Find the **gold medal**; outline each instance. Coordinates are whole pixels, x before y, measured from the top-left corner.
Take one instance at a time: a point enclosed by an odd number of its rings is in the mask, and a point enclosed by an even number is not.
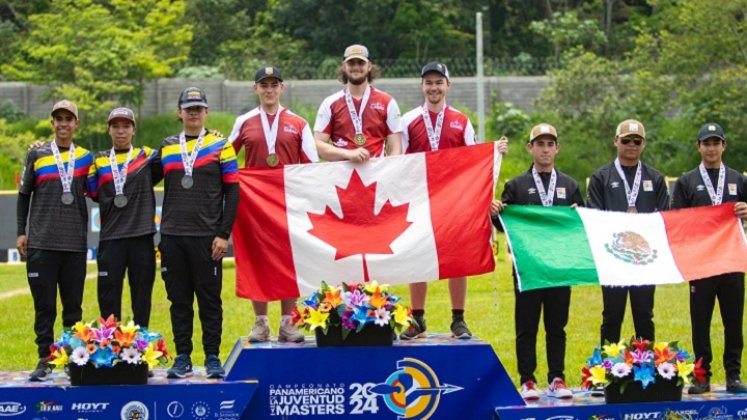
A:
[[[266,162],[270,167],[274,167],[278,166],[279,162],[279,160],[278,155],[274,153],[270,153],[266,158]]]
[[[366,142],[366,137],[362,134],[356,134],[354,138],[354,143],[359,146],[363,146]]]
[[[630,213],[638,213],[638,211],[636,207],[628,207],[627,212]]]

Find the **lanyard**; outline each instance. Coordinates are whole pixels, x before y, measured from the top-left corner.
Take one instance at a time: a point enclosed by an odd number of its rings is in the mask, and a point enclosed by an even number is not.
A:
[[[51,148],[59,174],[63,192],[67,193],[71,192],[71,187],[74,175],[75,163],[75,147],[73,143],[71,143],[68,154],[68,165],[66,170],[60,152],[55,139],[51,143]]]
[[[717,183],[717,190],[715,191],[712,183],[705,167],[702,161],[699,166],[700,173],[704,183],[706,187],[710,197],[713,205],[721,205],[723,198],[723,194],[725,182],[725,167],[723,163],[720,164],[719,173]]]
[[[179,141],[181,152],[181,158],[184,168],[186,176],[191,177],[193,171],[194,163],[196,159],[207,131],[203,128],[200,134],[197,139],[193,149],[190,154],[187,153],[186,138],[184,131],[179,134]]]
[[[628,208],[635,208],[636,203],[640,185],[642,174],[642,166],[640,160],[638,163],[635,175],[633,184],[632,189],[628,183],[625,175],[620,164],[619,159],[615,159],[614,163],[618,173],[622,180],[624,184],[626,196],[628,203]]]
[[[113,177],[113,181],[116,195],[122,195],[128,172],[129,163],[133,153],[133,148],[131,144],[125,161],[122,166],[121,171],[117,163],[115,150],[113,147],[110,151],[109,157],[110,161],[110,165]]]
[[[557,179],[557,174],[554,168],[551,173],[550,179],[547,192],[546,192],[541,179],[538,172],[534,166],[532,166],[532,173],[536,187],[540,196],[541,200],[543,206],[548,207],[552,206],[553,204]]]
[[[433,126],[429,111],[425,103],[422,107],[422,113],[424,122],[432,151],[438,151],[439,147],[445,112],[447,106],[445,103],[444,106],[439,112],[437,116],[435,130]]]

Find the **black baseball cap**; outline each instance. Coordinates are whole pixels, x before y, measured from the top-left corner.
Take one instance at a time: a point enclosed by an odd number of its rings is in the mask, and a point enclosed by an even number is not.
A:
[[[273,66],[264,66],[266,67],[261,67],[256,71],[255,76],[255,84],[267,78],[274,78],[282,82],[283,80],[282,75],[279,69]]]
[[[207,98],[205,92],[201,88],[195,87],[188,87],[182,91],[179,98],[178,105],[181,109],[184,109],[192,107],[199,107],[208,108]]]
[[[440,74],[448,80],[450,80],[449,72],[447,67],[445,64],[437,62],[432,62],[427,64],[422,68],[421,73],[421,77],[424,77],[427,73],[431,72],[435,72]]]
[[[124,119],[130,121],[135,126],[135,119],[134,112],[129,108],[123,107],[119,107],[112,110],[109,115],[107,123],[111,123],[114,119]]]
[[[723,130],[721,126],[717,123],[710,122],[712,123],[707,123],[702,126],[701,127],[698,134],[698,142],[703,141],[710,138],[717,138],[725,142],[725,135]]]

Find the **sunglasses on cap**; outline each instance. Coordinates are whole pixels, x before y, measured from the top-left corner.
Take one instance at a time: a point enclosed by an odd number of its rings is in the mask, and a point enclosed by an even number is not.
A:
[[[621,138],[620,141],[623,145],[627,145],[631,143],[633,141],[634,145],[639,146],[643,143],[643,139],[639,138],[635,138],[625,137],[626,138]]]

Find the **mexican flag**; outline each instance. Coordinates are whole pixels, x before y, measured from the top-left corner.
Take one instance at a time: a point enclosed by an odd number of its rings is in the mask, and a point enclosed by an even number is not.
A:
[[[680,283],[726,273],[747,271],[747,242],[742,224],[734,212],[734,202],[720,205],[643,214],[605,211],[583,208],[508,205],[501,214],[519,278],[520,291],[550,287],[595,284],[609,286],[631,286]]]
[[[264,302],[309,294],[320,287],[322,280],[332,285],[376,280],[380,283],[399,284],[486,273],[494,269],[489,212],[501,159],[494,143],[375,159],[363,164],[339,162],[293,165],[275,169],[240,169],[240,200],[233,236],[237,275],[237,295]]]

